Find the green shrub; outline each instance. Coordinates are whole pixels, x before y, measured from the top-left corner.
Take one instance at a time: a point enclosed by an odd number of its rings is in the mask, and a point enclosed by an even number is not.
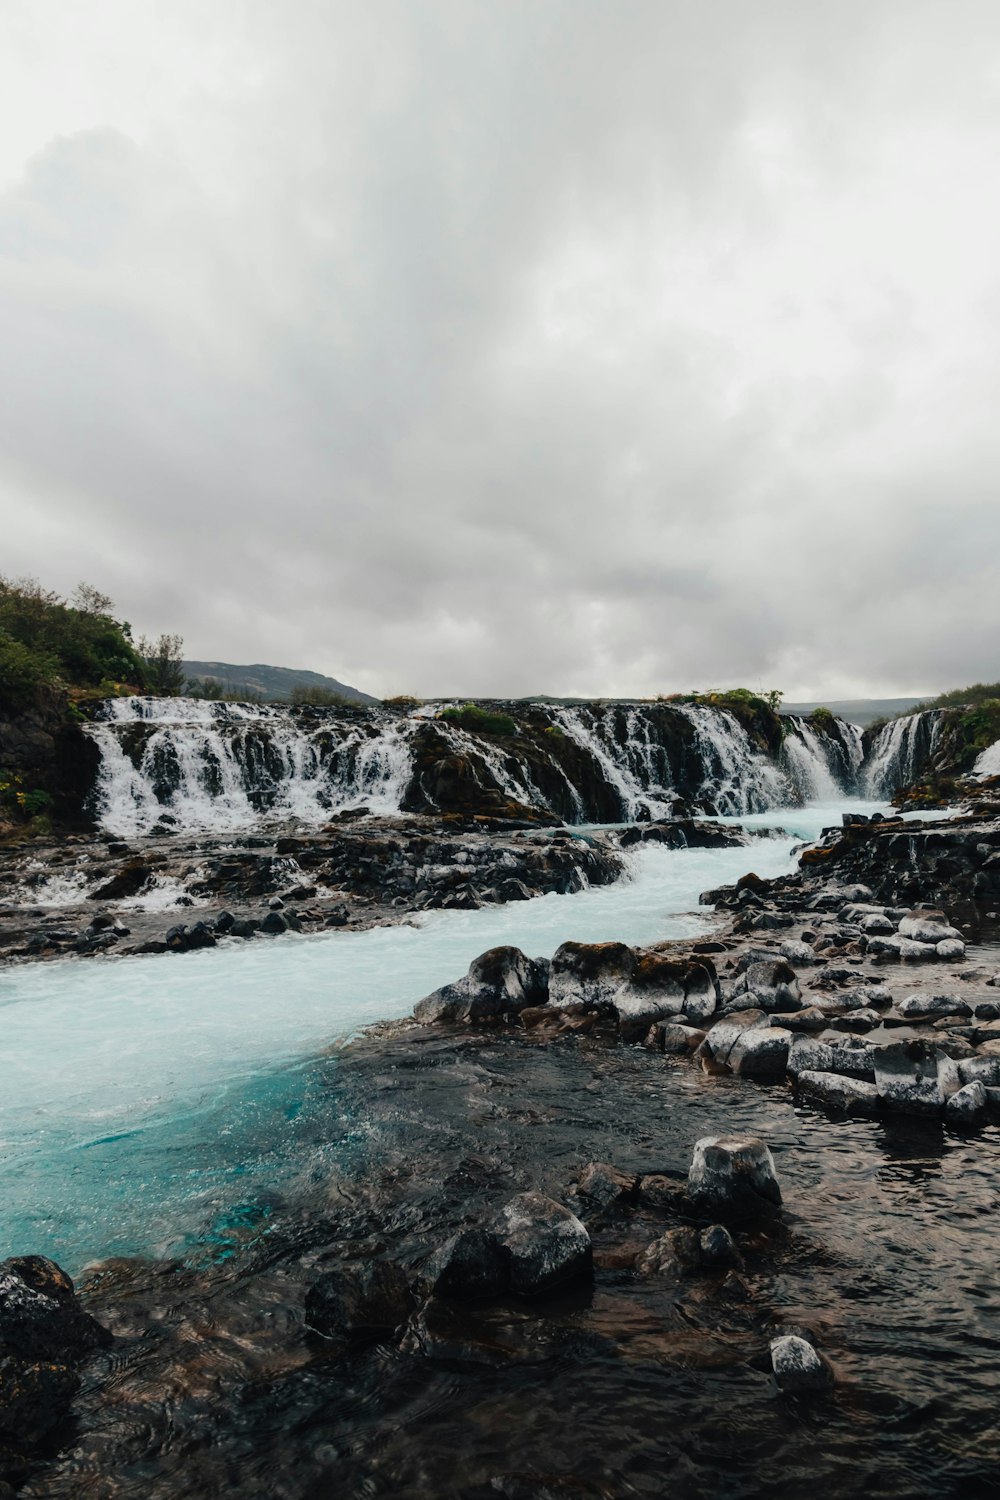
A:
[[[70,604],[32,579],[10,580],[0,576],[0,693],[11,704],[24,706],[43,686],[92,687],[106,680],[144,686],[146,669],[130,638],[130,627],[109,615],[110,601],[84,584],[77,592],[78,605]]]
[[[399,694],[383,700],[383,706],[404,711],[411,710],[421,706],[422,700],[414,696],[406,694]]]
[[[518,731],[518,726],[513,718],[503,713],[487,710],[471,702],[461,706],[450,706],[440,711],[436,717],[440,720],[451,722],[471,733],[482,733],[505,737],[516,735]]]
[[[350,698],[338,692],[320,686],[300,685],[293,686],[288,701],[294,705],[305,705],[331,707],[348,707],[357,706]]]
[[[829,708],[822,706],[815,709],[809,716],[809,723],[822,730],[829,730],[835,727],[836,721],[835,716]]]

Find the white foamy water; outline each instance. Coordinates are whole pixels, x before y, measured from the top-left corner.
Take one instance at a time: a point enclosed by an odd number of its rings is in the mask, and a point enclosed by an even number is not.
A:
[[[997,740],[983,751],[977,759],[973,769],[973,775],[984,777],[1000,775],[1000,740]]]

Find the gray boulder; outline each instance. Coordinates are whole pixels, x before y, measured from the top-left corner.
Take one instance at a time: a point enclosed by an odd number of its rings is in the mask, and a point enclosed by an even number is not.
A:
[[[917,1039],[889,1043],[872,1050],[878,1096],[883,1107],[894,1111],[922,1115],[939,1115],[948,1096],[960,1087],[958,1063],[931,1042]]]
[[[795,1011],[801,1007],[801,1000],[798,980],[794,971],[785,959],[771,959],[751,963],[739,977],[735,987],[735,994],[747,993],[756,1006],[768,1012]]]
[[[965,1084],[947,1099],[945,1108],[946,1118],[949,1124],[960,1128],[977,1129],[985,1123],[989,1110],[989,1099],[986,1088],[980,1081],[973,1081]]]
[[[766,1144],[758,1138],[734,1136],[704,1137],[696,1143],[688,1178],[688,1197],[699,1211],[716,1215],[723,1220],[755,1216],[773,1211],[782,1201],[772,1156]]]
[[[973,1013],[971,1006],[957,997],[945,995],[913,994],[898,1002],[896,1008],[901,1015],[910,1019],[937,1018],[952,1016],[971,1017]]]
[[[546,996],[546,975],[543,961],[531,960],[517,947],[501,946],[487,951],[474,960],[465,976],[455,983],[444,986],[418,1002],[414,1008],[414,1018],[426,1024],[437,1022],[466,1022],[518,1012],[528,1007],[544,1003]]]
[[[871,1047],[859,1037],[800,1036],[795,1037],[789,1049],[788,1072],[796,1076],[804,1071],[819,1072],[830,1072],[871,1081],[875,1079],[875,1073]]]
[[[505,1255],[495,1235],[483,1227],[474,1227],[462,1231],[447,1241],[432,1258],[427,1268],[426,1278],[432,1293],[463,1301],[474,1301],[502,1294],[508,1283],[508,1269]]]
[[[729,1052],[728,1064],[735,1074],[763,1081],[776,1081],[785,1077],[792,1032],[779,1027],[768,1026],[759,1028],[752,1028],[742,1033]]]
[[[805,1071],[798,1073],[795,1087],[804,1096],[830,1108],[850,1115],[873,1116],[878,1112],[879,1104],[877,1086],[873,1083],[832,1073]]]

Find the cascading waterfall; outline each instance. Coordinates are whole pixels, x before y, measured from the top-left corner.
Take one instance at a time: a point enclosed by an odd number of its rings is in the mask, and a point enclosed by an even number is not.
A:
[[[87,727],[102,753],[95,799],[99,821],[108,832],[127,837],[146,833],[165,818],[180,828],[227,832],[253,828],[263,816],[318,824],[337,811],[364,806],[377,813],[397,814],[411,774],[410,721],[393,719],[344,723],[329,716],[297,714],[264,705],[232,705],[186,699],[112,699],[107,718]]]
[[[621,708],[609,707],[600,710],[585,708],[561,708],[553,711],[555,724],[581,747],[597,764],[605,780],[620,796],[623,820],[633,820],[639,817],[666,817],[670,815],[675,795],[671,788],[672,776],[665,748],[654,740],[650,724],[636,707],[625,706]]]
[[[782,766],[801,797],[808,801],[834,801],[846,793],[856,793],[859,768],[863,758],[862,734],[858,726],[842,721],[834,721],[840,735],[822,733],[808,719],[795,715],[787,715],[784,720],[785,734],[781,756]]]
[[[940,738],[943,722],[941,711],[931,710],[893,720],[880,731],[871,748],[862,773],[862,784],[865,794],[872,797],[890,796],[900,787],[913,780],[932,759]]]
[[[723,815],[737,815],[764,811],[795,801],[788,781],[779,767],[758,750],[735,716],[727,710],[713,709],[703,705],[685,704],[677,708],[691,723],[704,769],[703,783],[696,794],[696,800],[711,802]]]
[[[387,817],[415,807],[435,808],[442,754],[465,762],[464,787],[470,785],[577,822],[670,817],[679,803],[738,817],[808,800],[829,801],[858,792],[859,778],[878,795],[899,782],[922,752],[919,732],[901,721],[879,736],[874,765],[860,778],[861,731],[839,720],[829,735],[802,718],[788,718],[781,757],[770,758],[729,710],[704,704],[675,702],[533,707],[521,717],[517,735],[503,737],[421,712],[400,717],[382,709],[344,710],[179,699],[132,698],[111,700],[87,731],[101,751],[93,804],[103,829],[119,837],[141,836],[153,829],[229,833],[285,821],[317,826],[339,811],[364,808]]]

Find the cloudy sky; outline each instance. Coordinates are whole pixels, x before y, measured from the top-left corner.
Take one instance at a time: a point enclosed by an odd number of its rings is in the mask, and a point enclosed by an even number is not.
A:
[[[637,694],[744,683],[811,698],[927,691],[1000,675],[1000,16],[995,0],[392,0],[0,0],[0,570],[69,591],[83,578],[106,591],[138,631],[180,631],[188,656],[315,668],[373,692]]]

